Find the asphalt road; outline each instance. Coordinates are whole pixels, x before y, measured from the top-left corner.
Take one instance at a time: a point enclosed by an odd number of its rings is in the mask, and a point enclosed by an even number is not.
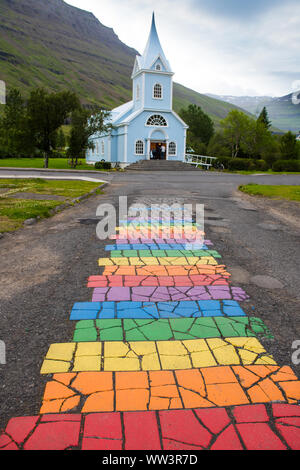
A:
[[[105,188],[105,194],[93,197],[51,218],[0,239],[0,339],[6,344],[6,365],[0,365],[0,428],[4,428],[11,417],[38,414],[47,378],[39,373],[43,359],[51,343],[71,342],[74,326],[68,317],[75,301],[91,301],[91,292],[85,287],[88,276],[100,273],[96,259],[107,254],[103,249],[107,241],[100,241],[96,236],[96,226],[93,221],[99,204],[109,202],[117,206],[119,195],[128,196],[128,202],[165,202],[180,201],[185,203],[204,204],[206,237],[213,241],[215,249],[221,253],[223,262],[233,274],[233,284],[244,288],[250,296],[250,300],[242,305],[247,313],[262,318],[274,335],[274,340],[261,341],[280,365],[290,365],[299,377],[300,366],[292,363],[292,342],[300,339],[300,211],[297,204],[258,201],[237,194],[237,185],[252,182],[267,184],[283,184],[300,185],[300,175],[246,176],[192,171],[188,172],[125,172],[110,174],[102,179],[112,183]],[[280,283],[278,287],[268,288],[255,284],[255,276],[270,276]]]

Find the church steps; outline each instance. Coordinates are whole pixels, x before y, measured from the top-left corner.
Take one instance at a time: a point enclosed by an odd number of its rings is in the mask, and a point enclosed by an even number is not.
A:
[[[192,165],[179,161],[157,160],[143,160],[138,162],[137,162],[130,165],[125,168],[126,171],[201,171],[203,170]]]

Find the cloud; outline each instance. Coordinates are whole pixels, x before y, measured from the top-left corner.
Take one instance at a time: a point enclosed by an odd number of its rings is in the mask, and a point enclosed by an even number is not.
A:
[[[211,1],[203,0],[192,0],[193,8],[199,10],[203,10],[218,16],[227,17],[234,19],[238,18],[243,21],[247,21],[251,18],[259,16],[278,5],[282,4],[282,0],[209,0]]]
[[[154,5],[153,0],[90,0],[66,0],[72,5],[92,11],[103,24],[112,27],[122,41],[142,53],[146,44],[149,32],[153,8],[155,9],[157,28],[166,55],[175,73],[174,80],[201,93],[281,96],[290,92],[293,80],[300,79],[300,57],[299,53],[300,33],[300,20],[298,0],[250,0],[162,0]]]

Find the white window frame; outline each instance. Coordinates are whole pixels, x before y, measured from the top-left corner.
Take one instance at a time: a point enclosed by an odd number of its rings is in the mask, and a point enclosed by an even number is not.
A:
[[[168,123],[167,121],[162,115],[158,114],[153,114],[147,118],[146,125],[146,127],[168,127]],[[150,119],[152,119],[153,118],[162,118],[162,120],[167,124],[149,124]]]
[[[163,86],[159,83],[155,83],[153,87],[153,99],[158,100],[162,100],[163,98]],[[160,96],[156,96],[157,92],[157,88],[155,87],[160,87]]]
[[[137,139],[135,142],[134,152],[135,156],[144,156],[145,154],[145,141],[142,139]],[[137,152],[138,144],[142,144],[142,154],[141,152]]]
[[[101,142],[101,154],[102,156],[105,155],[105,144],[103,139]]]
[[[172,157],[175,156],[177,156],[177,143],[175,141],[171,141],[170,143],[169,141],[168,148],[168,155]],[[170,146],[173,145],[175,146],[175,153],[170,152]]]

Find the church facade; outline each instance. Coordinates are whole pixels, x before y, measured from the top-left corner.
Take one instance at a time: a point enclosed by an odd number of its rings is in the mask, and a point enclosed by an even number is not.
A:
[[[113,167],[117,164],[121,167],[125,167],[130,164],[138,161],[152,158],[184,161],[186,148],[186,135],[188,127],[178,115],[172,110],[173,92],[173,72],[161,46],[157,31],[153,14],[151,29],[148,41],[143,55],[136,56],[132,75],[133,89],[133,100],[111,110],[110,121],[114,128],[107,134],[93,135],[95,149],[88,151],[86,157],[87,163],[93,163],[99,161],[111,162]]]

